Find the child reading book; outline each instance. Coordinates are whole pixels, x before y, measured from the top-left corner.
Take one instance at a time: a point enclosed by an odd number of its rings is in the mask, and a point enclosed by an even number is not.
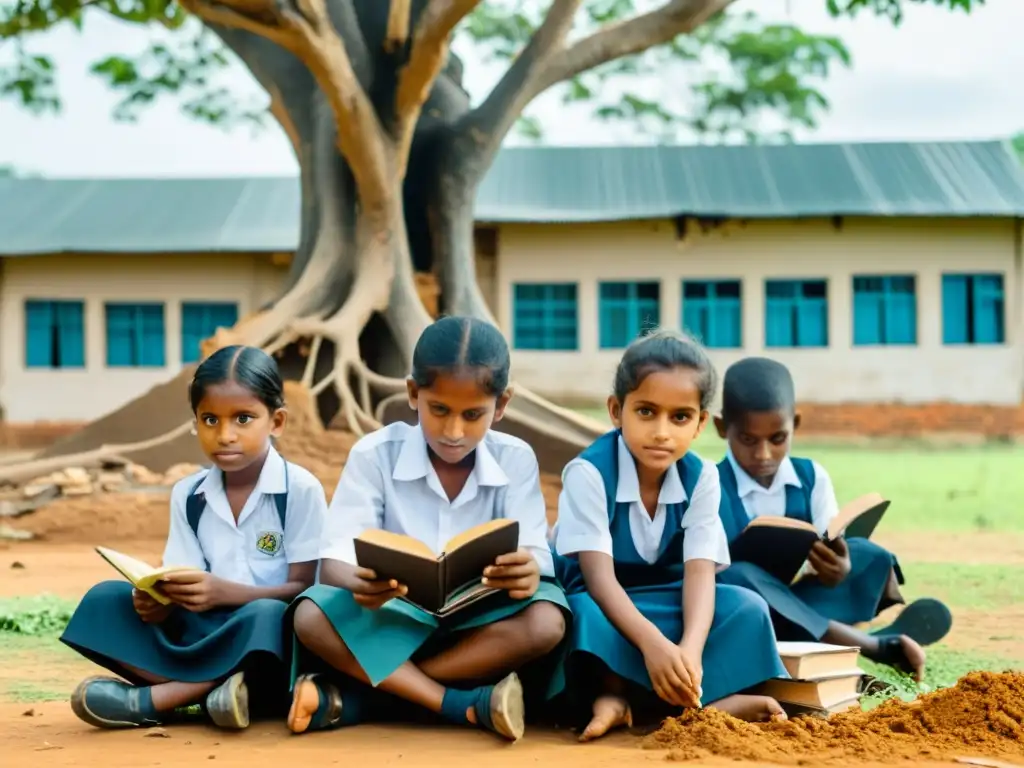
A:
[[[717,430],[728,443],[728,453],[718,466],[722,489],[720,514],[731,545],[735,546],[749,523],[762,516],[784,517],[809,523],[824,540],[814,541],[808,556],[809,572],[793,584],[749,561],[736,562],[718,575],[719,582],[745,587],[758,593],[769,603],[779,640],[822,640],[833,644],[860,647],[865,657],[906,670],[921,679],[926,659],[922,646],[939,641],[950,629],[952,619],[947,608],[937,600],[921,599],[907,606],[891,626],[868,635],[850,625],[870,620],[887,607],[904,602],[898,588],[903,578],[892,554],[865,538],[847,538],[829,529],[839,512],[831,480],[818,462],[789,456],[792,437],[800,422],[792,377],[785,365],[766,358],[746,358],[732,365],[725,373],[721,415],[715,419]]]
[[[634,706],[660,701],[671,708],[712,706],[749,721],[785,716],[781,707],[770,697],[745,694],[749,688],[786,673],[775,648],[775,639],[765,602],[751,591],[715,583],[715,565],[729,562],[725,535],[718,514],[720,491],[716,468],[688,450],[704,427],[715,388],[716,373],[702,347],[683,336],[662,330],[637,339],[626,351],[618,367],[607,409],[616,428],[596,441],[564,469],[556,536],[559,576],[566,589],[574,616],[567,668],[571,694],[579,691],[592,713],[581,739],[595,739],[616,726],[631,724]]]
[[[503,336],[494,326],[471,318],[450,316],[436,321],[423,332],[415,347],[408,387],[409,404],[419,418],[416,426],[396,422],[362,438],[350,452],[331,505],[321,547],[321,583],[301,594],[292,608],[298,667],[287,725],[295,733],[354,724],[376,716],[374,710],[382,703],[393,712],[396,696],[451,723],[476,726],[516,741],[524,732],[524,690],[517,671],[549,654],[561,644],[569,614],[564,594],[555,582],[537,459],[532,449],[519,439],[490,429],[502,416],[513,392],[508,388],[510,354]],[[378,559],[373,570],[359,548],[365,532],[376,528],[416,539],[439,557],[450,538],[498,518],[517,522],[518,534],[474,578],[497,592],[443,619],[402,597],[423,601],[420,576],[414,584],[401,583],[394,563]],[[542,701],[548,685],[541,680],[538,689]],[[324,667],[343,676],[321,674]]]
[[[84,721],[98,727],[148,726],[168,722],[176,708],[202,702],[214,723],[225,728],[245,728],[250,720],[250,703],[257,714],[269,714],[287,703],[287,667],[284,660],[282,621],[289,601],[314,581],[320,532],[327,505],[323,488],[311,473],[282,459],[270,441],[282,432],[287,420],[281,381],[275,361],[259,349],[237,346],[220,349],[198,367],[188,390],[200,446],[214,467],[178,481],[172,491],[168,537],[161,570],[103,547],[98,551],[126,579],[99,583],[85,595],[60,640],[121,678],[92,677],[82,682],[72,694],[72,710]]]

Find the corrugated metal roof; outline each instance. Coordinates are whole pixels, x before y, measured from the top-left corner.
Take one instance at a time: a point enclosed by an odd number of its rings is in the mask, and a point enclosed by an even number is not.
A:
[[[508,148],[501,152],[477,195],[477,220],[485,222],[588,222],[673,217],[679,215],[761,218],[782,218],[837,215],[955,217],[1024,217],[1024,174],[1005,143],[993,141],[708,147],[564,147]],[[297,178],[212,179],[0,179],[0,255],[22,255],[61,252],[121,252],[286,251],[297,247],[299,224],[299,194]]]

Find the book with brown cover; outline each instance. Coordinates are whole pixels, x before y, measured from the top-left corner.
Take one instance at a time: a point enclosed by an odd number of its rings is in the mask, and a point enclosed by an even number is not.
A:
[[[730,544],[730,557],[733,562],[750,562],[759,566],[785,583],[793,583],[808,572],[805,566],[810,551],[816,541],[828,543],[845,535],[868,538],[875,529],[891,503],[875,492],[857,498],[846,504],[831,522],[825,536],[820,536],[812,524],[791,518],[766,516],[756,517]]]
[[[364,531],[353,540],[358,565],[373,570],[379,579],[394,579],[408,588],[408,592],[402,599],[438,617],[447,616],[500,590],[482,585],[483,571],[500,556],[518,550],[519,524],[516,520],[497,519],[474,527],[450,539],[438,555],[426,544],[412,537],[378,529]]]

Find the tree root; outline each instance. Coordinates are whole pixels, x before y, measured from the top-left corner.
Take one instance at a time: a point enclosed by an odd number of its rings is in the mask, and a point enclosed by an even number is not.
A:
[[[132,443],[104,445],[94,450],[43,459],[31,460],[7,466],[0,467],[0,483],[18,484],[54,472],[73,466],[91,467],[113,462],[129,464],[125,455],[153,448],[170,442],[187,433],[191,426],[190,420],[169,431],[156,437]]]

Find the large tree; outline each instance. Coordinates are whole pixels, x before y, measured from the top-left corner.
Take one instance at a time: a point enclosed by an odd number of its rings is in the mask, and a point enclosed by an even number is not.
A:
[[[107,14],[132,24],[159,24],[181,33],[181,44],[157,44],[140,57],[112,55],[92,68],[124,96],[115,116],[129,120],[162,93],[177,92],[191,116],[218,123],[260,119],[260,113],[215,86],[217,70],[235,58],[248,68],[269,96],[269,112],[288,136],[300,168],[303,228],[287,282],[277,301],[219,334],[214,343],[243,342],[278,351],[300,343],[309,360],[303,378],[316,394],[332,388],[343,423],[357,433],[377,427],[400,397],[414,342],[431,318],[417,289],[416,271],[438,275],[441,311],[493,319],[476,281],[474,262],[474,201],[478,187],[507,135],[516,128],[536,138],[544,127],[526,111],[537,95],[557,87],[567,102],[590,102],[597,118],[627,121],[660,138],[763,139],[767,120],[770,137],[785,139],[793,126],[813,127],[828,102],[818,88],[832,65],[849,63],[849,55],[839,39],[808,34],[787,23],[763,24],[753,12],[732,13],[730,0],[17,0],[0,0],[0,39],[10,56],[0,70],[0,92],[39,112],[60,108],[54,62],[31,51],[32,36],[67,22],[81,28],[87,14]],[[542,453],[551,469],[595,436],[599,426],[520,387],[504,427],[548,446]],[[925,3],[969,11],[984,0],[822,0],[834,17],[874,12],[899,23],[906,6]],[[463,60],[490,59],[508,64],[493,90],[474,103],[462,85]],[[678,81],[678,99],[643,93],[652,73]],[[185,425],[164,435],[146,434],[148,421],[139,419],[138,438],[148,444],[182,435]],[[468,46],[462,59],[451,52],[452,43]],[[74,458],[99,458],[117,446]]]

